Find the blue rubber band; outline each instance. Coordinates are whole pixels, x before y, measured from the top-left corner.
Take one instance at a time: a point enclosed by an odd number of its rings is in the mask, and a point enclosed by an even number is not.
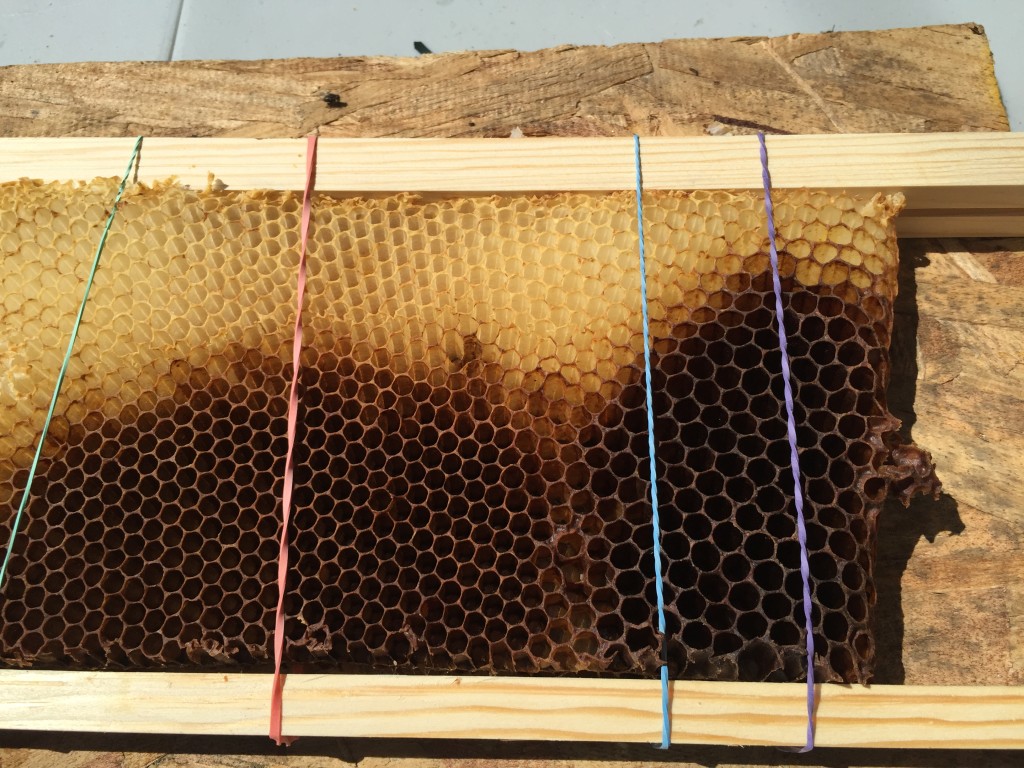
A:
[[[805,624],[807,667],[807,723],[806,742],[804,747],[793,750],[801,753],[808,752],[814,748],[814,711],[815,699],[814,666],[814,645],[810,580],[806,527],[794,411],[794,403],[790,372],[790,365],[785,327],[773,205],[771,198],[771,186],[765,137],[760,131],[758,135],[764,192],[764,199],[768,230],[770,259],[771,263],[779,341],[789,444],[791,452],[791,470],[794,483],[794,498],[797,520],[797,530],[800,549],[800,566]]]
[[[72,328],[66,351],[61,365],[33,459],[30,466],[27,480],[13,523],[4,558],[0,567],[0,595],[4,585],[4,580],[14,546],[20,523],[28,502],[49,428],[54,415],[57,401],[70,361],[73,349],[81,324],[89,294],[97,272],[101,256],[122,195],[141,148],[143,139],[140,135],[135,142],[128,166],[120,183],[99,241],[86,282],[82,300]]]
[[[654,419],[651,354],[645,252],[645,244],[643,224],[641,152],[639,135],[634,134],[634,147],[636,178],[636,197],[642,320],[643,331],[649,459],[652,514],[652,528],[658,625],[658,630],[662,637],[663,648],[667,647],[665,638],[666,626],[662,566],[661,536],[657,484],[657,471],[655,455]],[[662,709],[662,740],[660,748],[669,749],[671,728],[668,667],[667,658],[663,658],[660,668]]]

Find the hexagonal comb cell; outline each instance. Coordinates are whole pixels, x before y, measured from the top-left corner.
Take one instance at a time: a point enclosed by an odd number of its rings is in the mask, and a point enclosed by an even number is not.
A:
[[[662,640],[654,630],[654,572],[635,222],[630,193],[454,198],[413,196],[315,200],[300,380],[300,430],[286,610],[287,660],[344,669],[651,674],[660,662]],[[197,192],[169,186],[131,189],[119,211],[85,316],[0,604],[0,659],[8,663],[123,667],[266,664],[273,626],[299,219],[297,197],[280,193]],[[794,681],[805,674],[801,589],[778,346],[761,199],[748,193],[658,192],[646,198],[655,426],[668,616],[667,651],[674,677]],[[897,259],[891,221],[900,200],[795,191],[776,195],[777,224],[807,508],[818,671],[821,680],[867,680],[873,654],[870,627],[875,519],[885,495],[937,487],[927,454],[900,443],[884,402]],[[27,480],[27,469],[113,182],[77,186],[22,182],[0,187],[0,257],[5,265],[0,318],[0,505],[12,511]]]

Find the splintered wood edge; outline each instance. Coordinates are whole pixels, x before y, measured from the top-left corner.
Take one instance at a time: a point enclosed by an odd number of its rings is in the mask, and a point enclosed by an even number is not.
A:
[[[815,188],[855,192],[900,191],[907,196],[907,208],[897,220],[898,234],[907,237],[1024,235],[1024,133],[943,133],[935,134],[837,134],[767,137],[774,188]],[[632,138],[406,139],[358,139],[322,138],[318,148],[317,190],[339,193],[426,192],[484,193],[567,190],[596,191],[635,188]],[[301,190],[304,184],[305,139],[210,139],[145,138],[136,177],[146,184],[174,177],[191,188],[206,189],[211,174],[229,189]],[[648,189],[761,189],[761,171],[756,136],[726,137],[653,137],[641,139],[644,185]],[[4,138],[0,140],[0,182],[26,178],[69,181],[121,175],[135,140],[124,138]]]
[[[646,742],[660,742],[660,698],[658,681],[548,678],[296,674],[287,676],[284,698],[284,734],[302,736]],[[181,734],[264,735],[268,733],[271,674],[0,670],[0,729]],[[821,746],[965,748],[1024,748],[1024,686],[889,686],[855,687],[819,685],[816,743]],[[806,687],[802,684],[741,683],[677,681],[672,683],[672,735],[673,743],[782,746],[803,745],[806,724]]]

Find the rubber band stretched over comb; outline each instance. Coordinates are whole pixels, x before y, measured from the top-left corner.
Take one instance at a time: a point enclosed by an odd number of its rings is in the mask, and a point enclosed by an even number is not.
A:
[[[291,744],[295,738],[282,736],[282,714],[283,690],[285,677],[281,672],[285,640],[284,627],[284,605],[288,567],[288,533],[294,483],[294,452],[297,428],[299,398],[298,389],[302,340],[302,314],[306,282],[306,252],[311,219],[311,198],[315,182],[317,139],[316,135],[308,137],[305,182],[302,209],[300,242],[297,284],[296,313],[293,344],[293,367],[289,398],[287,428],[287,445],[282,496],[282,514],[280,544],[278,563],[278,599],[275,618],[274,643],[274,657],[275,667],[271,700],[269,737],[277,744]]]
[[[814,746],[814,710],[815,698],[814,675],[814,646],[809,564],[807,546],[807,535],[800,470],[789,359],[784,317],[773,205],[771,198],[771,183],[765,137],[763,133],[758,133],[766,215],[768,228],[769,248],[777,320],[789,444],[791,452],[791,470],[794,483],[794,499],[796,511],[798,540],[800,548],[800,566],[805,624],[807,667],[807,730],[805,747],[794,750],[801,753],[810,751]]]
[[[634,134],[634,155],[636,175],[636,199],[640,282],[645,371],[647,426],[649,457],[649,478],[651,490],[653,551],[657,608],[658,630],[662,637],[663,653],[666,649],[666,625],[662,575],[659,504],[657,489],[657,472],[655,452],[651,351],[646,279],[645,243],[643,224],[642,187],[642,171],[639,135]],[[667,658],[663,658],[660,668],[662,716],[662,740],[660,748],[667,750],[670,744],[671,726],[668,669]]]
[[[122,178],[114,199],[105,225],[102,231],[86,282],[81,302],[73,326],[61,366],[59,370],[53,392],[33,459],[30,465],[27,481],[12,524],[11,533],[4,558],[0,567],[0,592],[2,592],[5,576],[13,550],[21,519],[28,503],[45,442],[55,410],[60,391],[68,369],[74,345],[78,335],[87,302],[110,230],[129,177],[138,157],[144,139],[140,136],[136,139],[127,168]]]

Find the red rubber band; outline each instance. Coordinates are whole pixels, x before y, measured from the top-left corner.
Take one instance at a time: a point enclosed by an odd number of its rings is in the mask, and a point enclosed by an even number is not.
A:
[[[311,197],[315,182],[317,136],[308,136],[306,172],[301,221],[301,234],[297,282],[297,307],[294,330],[293,351],[293,368],[289,400],[287,430],[287,448],[282,496],[282,519],[278,565],[278,598],[275,621],[274,640],[274,654],[275,666],[271,699],[269,736],[278,745],[290,745],[296,737],[282,736],[282,715],[283,689],[286,676],[281,673],[285,639],[284,628],[285,621],[284,606],[288,568],[288,533],[294,481],[294,451],[296,436],[299,404],[298,385],[302,339],[302,313],[306,282],[306,251],[311,219]]]

